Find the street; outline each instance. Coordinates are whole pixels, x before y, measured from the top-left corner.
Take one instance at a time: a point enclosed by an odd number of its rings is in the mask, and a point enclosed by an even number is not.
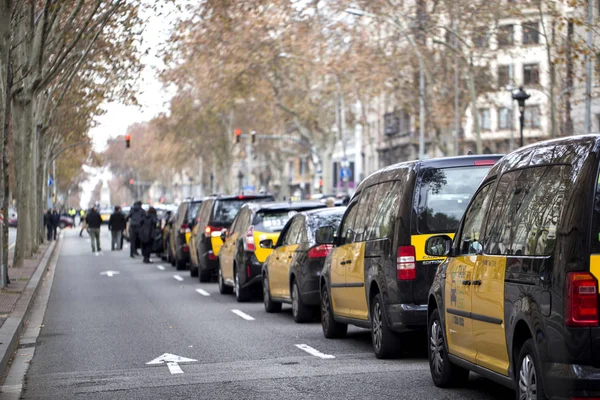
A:
[[[441,390],[434,387],[430,377],[424,340],[416,340],[408,346],[411,350],[404,359],[384,361],[374,358],[368,331],[352,328],[345,340],[324,339],[319,321],[301,325],[293,323],[289,306],[280,314],[265,314],[262,302],[236,303],[235,297],[219,295],[216,283],[201,284],[186,271],[177,271],[168,264],[155,261],[155,265],[142,265],[141,258],[129,259],[127,250],[111,253],[107,230],[102,231],[103,252],[99,256],[91,253],[88,239],[79,237],[75,230],[66,229],[44,320],[27,377],[23,395],[25,399],[85,398],[90,399],[204,398],[217,399],[244,398],[323,398],[504,399],[514,396],[513,392],[472,374],[468,387],[460,390]],[[193,360],[182,360],[167,364],[158,358],[166,353]]]

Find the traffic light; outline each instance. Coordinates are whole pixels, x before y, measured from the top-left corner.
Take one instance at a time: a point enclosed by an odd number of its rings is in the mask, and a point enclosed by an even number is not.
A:
[[[256,140],[256,131],[254,130],[252,131],[251,132],[251,143],[254,144]]]
[[[240,143],[240,138],[242,133],[241,129],[237,128],[234,132],[235,138],[235,143]]]
[[[134,179],[130,179],[129,182],[130,185],[133,185],[134,183]]]
[[[130,143],[131,137],[128,133],[125,138],[126,142],[126,148],[130,148]]]

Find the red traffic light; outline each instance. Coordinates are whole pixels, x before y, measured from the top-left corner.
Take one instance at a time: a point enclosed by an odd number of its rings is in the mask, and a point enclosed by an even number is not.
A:
[[[240,141],[240,137],[242,133],[242,130],[238,128],[234,130],[235,142],[235,143],[239,143]]]
[[[131,137],[128,133],[125,137],[126,143],[126,148],[130,148],[130,143]]]
[[[134,183],[134,179],[130,179],[129,182],[130,185],[133,185]]]

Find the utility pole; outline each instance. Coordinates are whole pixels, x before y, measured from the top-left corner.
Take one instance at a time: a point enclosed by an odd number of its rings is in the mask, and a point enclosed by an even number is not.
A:
[[[459,154],[459,141],[460,119],[459,106],[460,108],[459,93],[459,61],[457,52],[458,44],[458,39],[455,34],[454,39],[454,45],[455,49],[454,56],[454,91],[455,89],[454,98],[454,153],[457,157]],[[454,29],[456,33],[457,22],[456,24],[456,15],[454,15]]]
[[[247,178],[247,184],[248,186],[252,185],[252,160],[253,156],[252,153],[253,147],[251,141],[252,133],[251,133],[248,138],[246,142],[246,160],[247,166],[246,164],[247,172],[246,174]]]
[[[590,134],[592,129],[591,124],[591,108],[592,86],[592,60],[590,54],[589,54],[593,45],[593,33],[591,27],[593,23],[594,5],[594,0],[588,0],[588,24],[587,41],[588,51],[585,56],[586,68],[586,92],[585,115],[585,121],[584,134]]]

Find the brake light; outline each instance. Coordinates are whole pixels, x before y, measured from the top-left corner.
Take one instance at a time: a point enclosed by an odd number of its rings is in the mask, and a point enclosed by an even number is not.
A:
[[[325,258],[328,254],[333,246],[329,244],[321,244],[323,245],[318,245],[313,247],[309,249],[308,254],[308,259]]]
[[[495,165],[496,161],[494,160],[478,160],[474,162],[474,166],[491,166]]]
[[[598,283],[594,276],[587,272],[572,272],[567,274],[566,296],[565,307],[565,322],[567,326],[576,327],[587,327],[598,326]]]
[[[182,234],[189,233],[190,231],[189,226],[186,224],[181,224],[180,229],[180,233]]]
[[[412,280],[416,279],[416,261],[415,246],[399,246],[397,250],[397,280]]]
[[[244,242],[245,244],[245,250],[247,251],[254,252],[256,249],[254,239],[254,227],[250,226],[246,234]]]

